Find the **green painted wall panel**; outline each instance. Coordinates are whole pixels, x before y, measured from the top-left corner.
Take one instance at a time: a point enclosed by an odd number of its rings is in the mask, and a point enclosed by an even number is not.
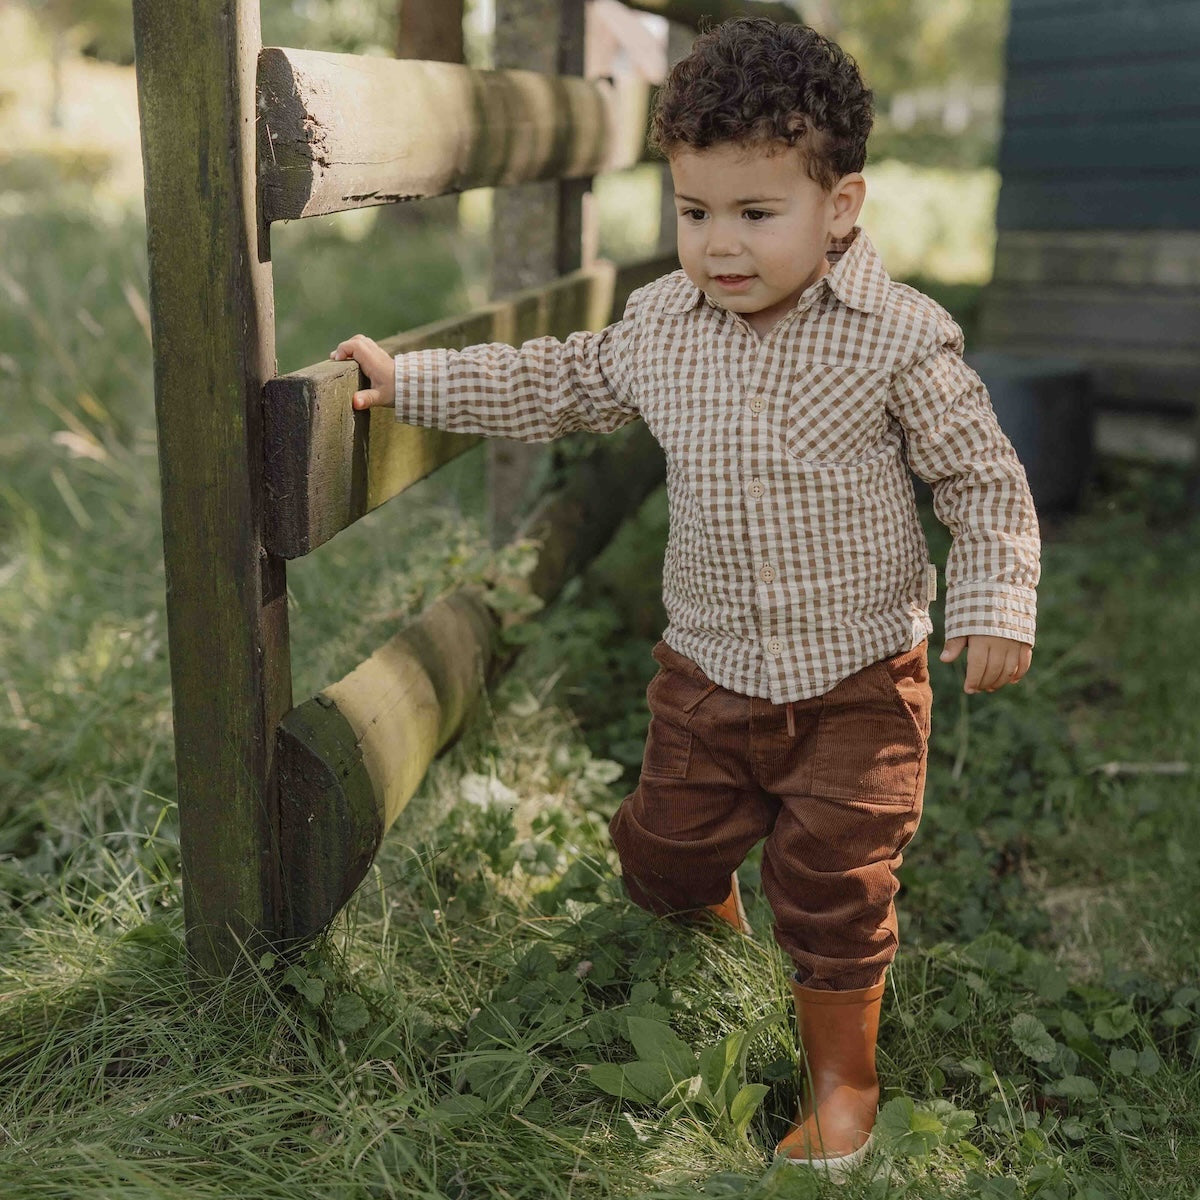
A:
[[[1170,52],[1178,54],[1193,52],[1200,56],[1200,4],[1193,0],[1164,0],[1154,3],[1134,3],[1115,8],[1044,15],[1012,12],[1006,57],[1010,64],[1020,66],[1039,64],[1109,61],[1115,63]]]
[[[1177,171],[1191,166],[1200,168],[1200,118],[1199,114],[1180,118],[1165,116],[1110,120],[1087,120],[1068,125],[1017,126],[1007,129],[1001,168],[1028,174],[1049,171],[1079,171],[1094,175],[1121,175],[1131,171]]]
[[[1004,131],[998,160],[1003,180],[996,221],[1001,229],[1200,229],[1200,0],[1012,0],[1008,43]]]
[[[1006,129],[1022,125],[1061,125],[1065,119],[1130,116],[1142,114],[1200,115],[1200,61],[1195,55],[1180,57],[1148,57],[1121,64],[1082,63],[1049,69],[1008,70],[1004,118]]]
[[[1095,180],[1081,180],[1074,175],[1040,176],[1006,175],[999,199],[997,223],[1002,230],[1069,230],[1200,229],[1200,170],[1171,177],[1151,179],[1133,176]]]

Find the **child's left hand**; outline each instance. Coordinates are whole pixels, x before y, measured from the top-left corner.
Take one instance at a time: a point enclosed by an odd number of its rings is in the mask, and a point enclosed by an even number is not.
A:
[[[1015,684],[1025,675],[1031,665],[1032,647],[1022,641],[996,636],[976,634],[963,637],[948,638],[940,655],[941,661],[949,663],[958,658],[964,647],[967,647],[967,666],[964,690],[968,695],[981,691],[992,692],[1007,684]]]
[[[377,406],[393,406],[395,402],[395,363],[393,358],[368,336],[357,334],[337,346],[330,356],[335,362],[351,358],[356,360],[362,373],[367,377],[370,387],[353,393],[352,404],[355,409],[365,409]]]

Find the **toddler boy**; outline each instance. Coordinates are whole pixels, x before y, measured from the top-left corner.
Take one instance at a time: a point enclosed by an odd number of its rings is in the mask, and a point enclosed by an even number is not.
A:
[[[792,985],[807,1082],[804,1104],[776,1152],[840,1176],[866,1154],[879,1100],[875,1045],[885,970],[896,954],[895,873],[921,814],[931,696],[925,657],[935,579],[917,514],[909,467],[933,486],[936,513],[955,536],[947,564],[945,662],[967,651],[966,692],[991,691],[1021,679],[1030,664],[1038,573],[1038,527],[1025,478],[977,376],[963,364],[961,332],[936,303],[889,278],[858,220],[873,103],[853,61],[832,42],[802,26],[740,18],[701,36],[658,94],[651,141],[669,159],[676,195],[680,270],[634,292],[619,323],[567,338],[390,356],[361,334],[339,345],[333,358],[356,358],[371,385],[353,398],[356,408],[394,404],[402,421],[470,433],[542,441],[581,429],[607,432],[641,417],[665,450],[671,522],[662,583],[669,625],[653,654],[661,667],[647,692],[652,717],[640,780],[610,824],[632,899],[659,914],[704,909],[745,930],[735,871],[753,845],[765,837],[762,880],[778,943],[796,965]]]

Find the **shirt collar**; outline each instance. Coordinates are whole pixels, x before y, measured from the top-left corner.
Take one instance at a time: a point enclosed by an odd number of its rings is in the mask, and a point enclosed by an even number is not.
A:
[[[876,313],[883,307],[890,279],[872,243],[861,227],[855,226],[846,239],[834,239],[827,256],[832,268],[821,280],[847,306],[868,313]]]
[[[813,288],[826,287],[846,306],[868,313],[878,312],[883,306],[890,279],[870,239],[857,225],[845,239],[837,239],[832,242],[827,257],[832,267]],[[672,275],[663,295],[662,310],[670,314],[680,314],[690,311],[702,302],[709,302],[704,294],[681,270]]]

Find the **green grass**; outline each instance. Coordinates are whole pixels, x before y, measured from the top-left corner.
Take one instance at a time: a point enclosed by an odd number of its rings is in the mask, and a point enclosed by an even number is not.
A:
[[[429,779],[388,840],[368,880],[327,939],[297,963],[251,962],[243,980],[192,992],[183,961],[148,344],[136,297],[144,294],[143,229],[135,222],[105,227],[71,209],[5,219],[0,314],[5,425],[0,441],[0,1196],[126,1199],[226,1196],[276,1198],[816,1196],[805,1173],[769,1171],[766,1159],[795,1101],[785,968],[771,939],[754,857],[743,868],[755,938],[656,920],[623,900],[604,828],[638,760],[651,644],[661,626],[655,580],[665,518],[660,494],[540,624],[541,636]],[[1102,763],[1200,762],[1200,682],[1189,655],[1200,620],[1200,524],[1185,512],[1176,474],[1107,467],[1082,513],[1050,531],[1034,670],[1017,690],[965,699],[953,669],[934,663],[937,705],[926,818],[902,872],[903,951],[892,974],[880,1045],[886,1100],[876,1169],[837,1193],[850,1197],[1195,1198],[1199,1164],[1199,874],[1192,840],[1200,777],[1096,772]],[[468,462],[343,534],[289,573],[297,696],[344,672],[426,601],[487,564],[478,526],[478,465]],[[295,366],[349,327],[414,324],[428,299],[404,280],[433,277],[450,297],[471,262],[431,238],[420,268],[401,273],[385,232],[366,252],[335,226],[286,231],[276,267],[282,362]],[[681,1105],[665,1094],[621,1101],[596,1085],[653,1042],[686,1059],[722,1042],[736,1050],[728,1079]],[[373,270],[351,277],[336,266],[350,255]]]

